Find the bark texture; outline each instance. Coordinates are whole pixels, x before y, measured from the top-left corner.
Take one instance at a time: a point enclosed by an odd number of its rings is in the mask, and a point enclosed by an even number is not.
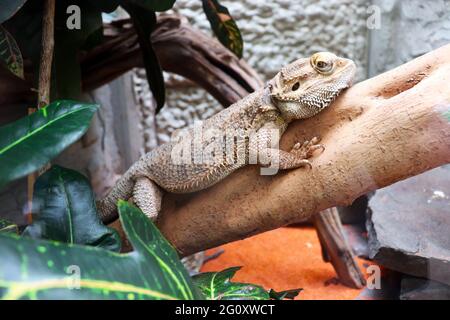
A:
[[[450,51],[449,44],[388,72],[355,85],[344,93],[329,109],[310,119],[292,123],[282,138],[281,148],[288,151],[295,142],[319,135],[326,147],[325,152],[312,160],[313,168],[281,172],[274,176],[261,176],[257,166],[248,166],[237,171],[215,186],[196,193],[184,195],[165,194],[162,211],[157,223],[159,228],[178,250],[182,256],[240,239],[310,217],[314,214],[331,207],[348,204],[361,195],[441,165],[450,162]]]

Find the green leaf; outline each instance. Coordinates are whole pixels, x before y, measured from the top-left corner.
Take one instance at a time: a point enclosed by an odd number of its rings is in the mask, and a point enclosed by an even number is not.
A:
[[[15,14],[23,5],[27,0],[3,0],[0,5],[0,23],[2,23],[7,20]]]
[[[281,291],[278,292],[272,289],[270,289],[269,294],[270,298],[276,300],[290,299],[294,299],[303,289],[301,288],[297,288],[299,289],[293,289],[289,290]]]
[[[40,58],[42,35],[42,21],[43,1],[27,1],[19,11],[10,19],[3,24],[6,29],[10,32],[18,44],[19,47],[25,60],[30,60],[32,65],[30,69],[34,76],[34,87],[37,87],[37,83]]]
[[[125,2],[134,4],[143,8],[147,10],[156,11],[164,11],[168,10],[172,8],[176,0],[129,0]]]
[[[143,10],[137,6],[131,3],[124,3],[123,5],[124,9],[128,12],[133,22],[134,27],[137,33],[147,77],[152,92],[157,104],[156,111],[157,112],[164,106],[165,100],[165,90],[163,73],[157,57],[150,40],[150,36],[156,24],[156,17],[155,12]]]
[[[17,234],[18,234],[18,226],[12,222],[9,221],[4,219],[0,219],[0,233],[3,232],[11,232]]]
[[[110,13],[117,9],[118,5],[119,7],[119,0],[94,0],[96,1],[92,1],[92,5],[94,6],[103,12]]]
[[[208,300],[269,300],[269,295],[266,290],[260,286],[246,283],[239,283],[230,281],[234,274],[242,267],[232,267],[219,272],[208,272],[199,274],[193,277],[195,283]]]
[[[0,234],[0,256],[3,260],[0,264],[0,298],[7,299],[198,299],[202,298],[179,260],[175,251],[149,219],[138,209],[121,200],[119,206],[120,219],[125,232],[135,251],[125,254],[120,254],[94,247],[67,244],[53,241],[38,240],[6,234]],[[80,289],[74,289],[78,284]]]
[[[99,44],[99,39],[102,40],[103,33],[102,14],[101,4],[96,1],[70,0],[58,0],[56,6],[54,66],[52,77],[52,99],[78,99],[81,94],[81,69],[79,59],[79,51],[87,44],[88,40],[92,42],[92,37],[97,38],[95,42],[90,44],[90,46]],[[68,5],[79,5],[81,12],[81,24],[80,29],[67,29],[67,19],[69,16],[66,12]]]
[[[242,58],[243,50],[243,42],[241,34],[239,29],[237,25],[231,16],[227,8],[221,5],[218,0],[202,0],[203,5],[203,9],[210,23],[212,29],[218,38],[221,43],[235,54],[238,58]]]
[[[25,229],[22,235],[28,236],[39,239],[46,239],[64,242],[72,244],[79,244],[95,246],[114,251],[120,251],[120,238],[116,231],[103,225],[98,216],[95,204],[95,199],[89,182],[86,177],[76,171],[56,166],[52,166],[52,168],[38,178],[35,183],[34,187],[33,206],[33,223]]]
[[[92,116],[97,110],[99,106],[94,104],[89,104],[66,100],[54,102],[47,106],[27,116],[7,125],[0,127],[0,178],[0,186],[26,175],[38,169],[53,158],[83,135],[89,126]]]
[[[5,65],[11,72],[20,78],[24,79],[24,73],[23,60],[22,55],[18,46],[14,38],[5,28],[0,25],[0,62]]]

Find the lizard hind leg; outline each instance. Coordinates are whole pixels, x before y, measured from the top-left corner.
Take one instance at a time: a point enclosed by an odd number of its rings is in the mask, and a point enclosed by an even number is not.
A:
[[[155,221],[161,208],[161,202],[163,194],[159,186],[147,177],[138,177],[135,181],[133,192],[133,201],[143,212],[147,217],[153,221]]]

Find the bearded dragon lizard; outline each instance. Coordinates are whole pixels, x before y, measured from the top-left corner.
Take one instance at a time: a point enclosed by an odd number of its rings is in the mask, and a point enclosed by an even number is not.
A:
[[[151,219],[155,219],[160,209],[163,190],[176,193],[188,193],[204,189],[215,184],[239,168],[248,164],[257,163],[266,166],[275,164],[280,169],[288,169],[311,166],[308,160],[316,149],[324,149],[316,136],[302,143],[297,142],[289,153],[274,147],[273,142],[277,143],[291,121],[312,117],[329,106],[342,90],[350,86],[354,78],[356,67],[352,60],[342,58],[328,52],[319,52],[308,58],[299,59],[281,69],[265,86],[206,120],[197,128],[203,132],[213,129],[220,134],[195,136],[195,128],[189,128],[180,132],[175,136],[183,138],[162,145],[144,155],[125,172],[106,197],[96,203],[103,222],[110,222],[117,218],[116,204],[119,199],[128,199],[132,197],[133,202]],[[238,133],[238,137],[232,140],[242,142],[235,144],[226,143],[227,139],[223,137],[233,131]],[[196,145],[200,147],[200,155],[205,155],[205,148],[211,156],[199,157],[195,151],[187,150]],[[255,162],[251,162],[252,154],[266,155],[265,161],[261,161],[262,157],[257,157]],[[180,162],[176,155],[183,157],[189,161]],[[211,145],[215,147],[211,153],[209,149]],[[218,151],[217,146],[222,147],[222,151]]]

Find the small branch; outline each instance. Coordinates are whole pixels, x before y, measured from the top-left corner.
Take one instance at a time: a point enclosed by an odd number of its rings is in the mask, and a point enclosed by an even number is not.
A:
[[[341,283],[352,288],[362,288],[365,284],[365,279],[358,265],[353,252],[346,240],[344,234],[338,211],[335,207],[323,211],[313,217],[314,224],[316,228],[319,239],[322,246],[324,260],[327,262],[331,262],[336,272]]]
[[[309,218],[314,214],[331,207],[350,204],[355,199],[364,194],[433,168],[450,162],[450,123],[448,117],[450,110],[450,46],[447,45],[388,72],[355,85],[342,94],[329,108],[313,118],[292,123],[281,139],[280,145],[283,150],[289,150],[295,142],[305,140],[320,135],[327,150],[312,159],[313,169],[297,169],[271,176],[260,175],[258,166],[247,166],[240,169],[219,183],[205,190],[187,195],[165,194],[162,205],[162,212],[157,222],[158,227],[183,256]]]
[[[54,27],[55,5],[55,0],[45,0],[42,33],[42,46],[40,62],[38,92],[38,108],[42,108],[44,106],[49,104],[50,100],[51,74],[54,46]]]
[[[55,5],[55,0],[45,0],[44,9],[44,14],[42,22],[42,45],[39,70],[38,96],[37,107],[39,109],[49,104],[50,100],[51,74],[51,70],[53,57],[54,43],[54,27]],[[27,176],[28,193],[27,191],[28,201],[28,210],[27,217],[28,223],[32,223],[32,207],[33,189],[36,178],[36,173],[32,173]],[[38,174],[40,175],[48,169],[49,165],[48,163],[39,170]]]

